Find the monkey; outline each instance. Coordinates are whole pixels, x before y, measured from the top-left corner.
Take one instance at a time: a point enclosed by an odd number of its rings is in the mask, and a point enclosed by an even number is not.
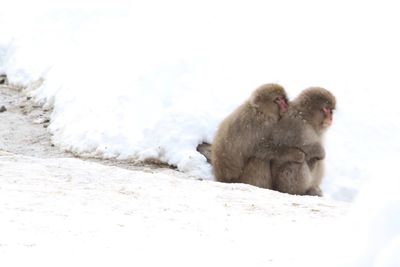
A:
[[[285,150],[279,149],[272,144],[268,147],[261,147],[262,143],[268,139],[274,125],[288,109],[288,102],[286,93],[283,87],[277,84],[264,84],[256,89],[248,99],[220,123],[211,147],[211,160],[213,171],[217,181],[221,182],[236,183],[245,183],[264,188],[271,188],[272,184],[271,180],[270,161],[274,157],[293,162],[303,162],[305,157],[304,152],[294,147],[287,147]]]
[[[336,105],[336,99],[331,92],[323,88],[317,87],[310,87],[302,92],[295,100],[291,101],[287,112],[283,115],[281,120],[277,123],[272,132],[270,142],[284,150],[288,147],[294,147],[299,149],[305,153],[305,161],[301,163],[289,161],[284,158],[275,158],[271,162],[272,190],[293,194],[302,195],[323,196],[320,188],[320,184],[323,179],[325,151],[322,145],[322,138],[325,132],[332,124],[332,115]]]

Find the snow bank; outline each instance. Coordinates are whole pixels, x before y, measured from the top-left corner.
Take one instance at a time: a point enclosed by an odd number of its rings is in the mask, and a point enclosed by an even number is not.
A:
[[[43,77],[44,84],[30,92],[39,101],[54,107],[50,129],[57,145],[77,153],[107,157],[132,158],[158,158],[192,175],[212,179],[210,167],[203,156],[196,152],[196,145],[204,141],[211,142],[218,123],[256,87],[264,82],[278,82],[285,86],[292,97],[308,86],[324,86],[338,97],[338,110],[335,116],[335,122],[327,137],[327,172],[323,187],[327,195],[335,199],[352,200],[370,173],[369,167],[381,157],[396,157],[400,149],[399,135],[400,126],[396,121],[400,114],[396,99],[399,84],[396,71],[400,57],[398,49],[400,43],[395,34],[399,19],[390,1],[351,1],[338,1],[329,4],[316,1],[281,1],[275,4],[262,1],[161,1],[117,1],[95,2],[59,1],[55,4],[50,1],[28,2],[14,1],[1,10],[1,21],[7,31],[0,41],[0,69],[6,72],[12,82],[27,85]],[[20,17],[21,6],[26,6]]]

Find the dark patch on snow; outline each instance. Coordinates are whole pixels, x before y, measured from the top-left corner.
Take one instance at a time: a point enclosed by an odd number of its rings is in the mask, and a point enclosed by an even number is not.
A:
[[[0,84],[3,85],[8,84],[7,76],[4,74],[0,74]]]

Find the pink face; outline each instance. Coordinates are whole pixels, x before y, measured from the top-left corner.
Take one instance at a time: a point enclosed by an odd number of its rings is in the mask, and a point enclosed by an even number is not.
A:
[[[330,127],[332,125],[333,117],[333,113],[332,109],[328,108],[323,108],[323,111],[325,116],[324,123],[323,123],[325,127]]]
[[[280,95],[273,101],[278,105],[280,113],[283,113],[287,111],[288,109],[288,105],[287,101],[285,97],[281,95]]]

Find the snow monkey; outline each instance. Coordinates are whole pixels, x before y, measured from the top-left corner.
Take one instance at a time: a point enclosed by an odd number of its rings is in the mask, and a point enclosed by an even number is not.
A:
[[[275,126],[271,136],[271,141],[273,145],[281,145],[284,151],[286,146],[298,148],[305,153],[305,162],[303,163],[289,161],[283,158],[271,160],[272,189],[286,193],[304,195],[313,195],[322,196],[322,192],[319,186],[323,176],[323,160],[325,156],[325,152],[322,143],[322,139],[324,132],[332,125],[332,113],[336,105],[336,99],[330,92],[325,89],[317,87],[313,87],[305,90],[294,100],[290,104],[288,111]]]
[[[211,148],[211,159],[214,173],[216,180],[222,182],[241,183],[245,183],[265,188],[271,188],[272,184],[271,179],[270,160],[275,157],[291,162],[304,162],[304,153],[296,147],[292,147],[284,149],[275,149],[272,143],[268,149],[262,146],[269,138],[275,124],[288,109],[287,97],[284,88],[277,84],[265,84],[256,89],[252,94],[250,98],[241,105],[231,114],[223,120],[218,129]],[[283,151],[284,155],[279,154]]]

